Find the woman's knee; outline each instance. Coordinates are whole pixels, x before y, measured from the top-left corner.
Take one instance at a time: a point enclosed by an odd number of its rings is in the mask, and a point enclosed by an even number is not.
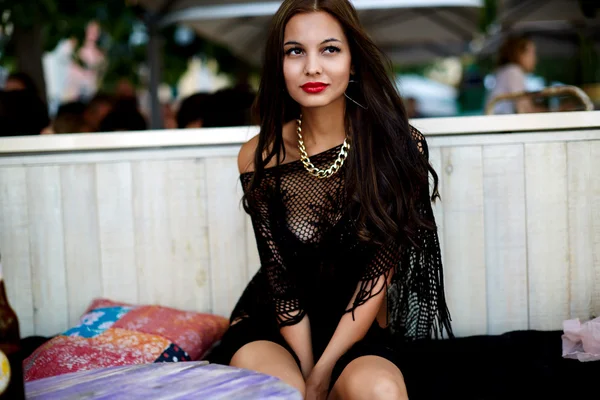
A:
[[[392,376],[388,374],[380,374],[380,375],[373,377],[371,381],[367,385],[370,392],[369,398],[376,400],[406,400],[408,399],[405,385],[403,380],[401,380],[396,376]]]
[[[330,398],[334,400],[404,400],[408,399],[407,392],[403,376],[399,369],[389,361],[376,357],[371,357],[367,356],[355,360],[349,364],[343,371],[334,386]]]
[[[231,366],[255,371],[275,377],[294,387],[304,396],[305,392],[305,383],[301,372],[293,356],[284,348],[278,344],[268,341],[257,341],[246,344],[235,353],[230,362]]]

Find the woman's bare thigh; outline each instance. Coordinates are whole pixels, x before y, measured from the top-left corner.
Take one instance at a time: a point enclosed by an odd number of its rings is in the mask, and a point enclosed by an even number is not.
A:
[[[292,355],[282,346],[273,342],[262,340],[252,342],[247,344],[242,347],[235,353],[230,362],[230,366],[252,370],[261,373],[276,377],[299,390],[304,397],[305,393],[305,383],[301,371]]]

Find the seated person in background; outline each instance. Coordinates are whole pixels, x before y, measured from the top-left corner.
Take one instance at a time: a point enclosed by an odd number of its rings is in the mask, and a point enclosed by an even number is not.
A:
[[[252,106],[256,95],[243,87],[236,87],[220,90],[211,95],[208,101],[208,108],[203,125],[205,127],[221,127],[244,126],[250,125],[252,120],[251,115]]]
[[[499,95],[521,92],[526,90],[525,82],[526,74],[534,71],[536,64],[536,50],[534,42],[528,38],[523,36],[516,36],[507,38],[500,48],[498,59],[498,67],[495,75],[496,81],[495,86],[491,92],[487,102]],[[535,105],[530,97],[524,97],[514,101],[506,101],[498,102],[494,109],[494,114],[529,113],[547,111]]]
[[[114,106],[115,100],[112,95],[100,92],[95,95],[88,103],[84,112],[83,117],[84,122],[89,132],[98,132],[101,122],[110,112]]]
[[[172,106],[170,103],[165,103],[161,105],[162,116],[163,122],[163,129],[176,129],[178,128],[176,120],[176,116]]]
[[[205,93],[196,93],[189,96],[182,101],[176,116],[178,129],[193,128],[200,128],[204,126],[204,122],[207,113],[209,94]]]
[[[422,118],[424,117],[419,110],[419,105],[417,99],[413,97],[409,97],[405,99],[406,109],[408,118]]]
[[[133,131],[147,130],[147,122],[137,107],[137,100],[134,98],[122,98],[117,101],[112,109],[106,117],[101,121],[99,128],[100,132]]]
[[[16,90],[14,91],[0,91],[0,136],[12,136],[39,135],[50,123],[46,106],[35,92],[27,90]]]
[[[6,81],[5,86],[5,91],[12,91],[25,90],[30,91],[37,94],[38,92],[37,87],[34,82],[32,78],[27,74],[22,72],[17,72],[9,75]]]
[[[66,103],[60,106],[52,124],[52,133],[58,134],[79,133],[89,132],[89,128],[84,124],[84,113],[86,109],[86,104],[77,101],[75,102]]]

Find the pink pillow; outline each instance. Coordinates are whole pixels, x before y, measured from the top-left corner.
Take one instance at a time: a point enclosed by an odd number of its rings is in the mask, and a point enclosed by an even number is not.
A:
[[[103,299],[97,299],[92,302],[81,319],[80,324],[55,337],[40,347],[24,361],[25,380],[30,381],[66,373],[114,366],[160,362],[194,361],[200,359],[224,333],[228,326],[228,319],[216,315],[188,312],[155,305],[135,306]]]

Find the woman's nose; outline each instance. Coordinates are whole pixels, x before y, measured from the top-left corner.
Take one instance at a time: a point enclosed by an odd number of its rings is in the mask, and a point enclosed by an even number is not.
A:
[[[309,54],[306,58],[305,71],[304,71],[307,76],[316,75],[317,75],[321,74],[322,70],[322,68],[317,55],[311,55]]]

